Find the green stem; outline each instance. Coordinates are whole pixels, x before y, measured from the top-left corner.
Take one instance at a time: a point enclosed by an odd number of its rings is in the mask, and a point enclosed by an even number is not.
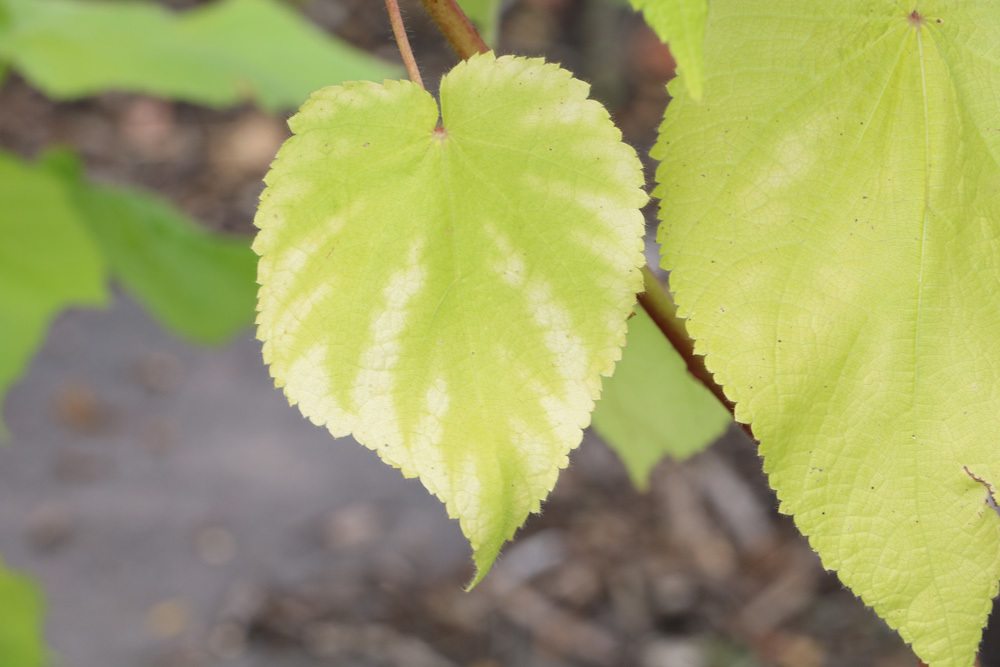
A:
[[[687,333],[682,319],[677,316],[676,308],[670,296],[650,268],[646,265],[643,269],[644,291],[637,297],[640,304],[685,361],[688,371],[707,388],[733,414],[734,407],[705,365],[703,357],[694,353],[694,345]],[[466,59],[476,54],[488,51],[488,47],[463,11],[454,0],[421,0],[425,9],[450,44],[461,58]],[[752,437],[748,426],[742,425],[746,433]]]

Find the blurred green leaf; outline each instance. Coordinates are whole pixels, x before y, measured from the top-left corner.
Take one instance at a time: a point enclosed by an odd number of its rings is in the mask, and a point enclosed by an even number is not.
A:
[[[703,48],[708,12],[708,0],[631,0],[632,6],[637,10],[641,10],[646,20],[663,42],[668,43],[677,64],[678,75],[682,78],[688,91],[695,100],[701,99],[703,84]]]
[[[157,5],[140,2],[85,2],[81,0],[0,0],[10,13],[10,30],[0,45],[0,59],[6,60],[49,96],[56,98],[78,98],[110,89],[151,94],[216,107],[230,106],[251,98],[267,109],[293,108],[301,104],[312,90],[348,79],[379,79],[395,75],[396,69],[328,35],[294,11],[273,0],[222,0],[178,16]]]
[[[315,89],[349,80],[380,80],[397,76],[399,69],[330,36],[289,8],[272,0],[222,0],[190,14],[180,23],[185,43],[212,45],[220,60],[230,61],[233,72],[244,87],[255,90],[262,106],[269,109],[298,108]]]
[[[494,46],[496,42],[502,4],[502,0],[459,0],[459,4],[481,33],[483,38],[490,46]]]
[[[0,293],[0,405],[9,386],[20,376],[43,339],[51,320],[66,307],[102,305],[107,301],[107,270],[165,326],[198,343],[219,343],[252,323],[256,296],[255,259],[247,239],[223,236],[202,229],[166,203],[137,191],[87,183],[77,159],[69,152],[50,153],[39,166],[28,165],[16,157],[0,152]]]
[[[250,249],[249,238],[229,237],[204,230],[168,204],[150,195],[127,189],[94,184],[79,180],[79,169],[71,155],[61,153],[46,159],[50,172],[64,175],[82,219],[92,232],[117,280],[166,327],[198,343],[220,343],[252,324],[256,299],[256,257]]]
[[[24,164],[14,157],[0,153],[0,259],[0,402],[10,386],[22,373],[31,357],[38,348],[53,317],[61,310],[72,305],[98,305],[106,302],[105,269],[98,249],[66,198],[60,183],[49,174]]]
[[[30,578],[8,569],[0,561],[0,663],[7,667],[40,667],[47,662],[47,652],[44,645],[43,630],[44,600],[36,582]]]
[[[731,421],[729,413],[709,391],[688,374],[684,362],[646,313],[639,308],[629,322],[626,346],[613,376],[605,380],[602,395],[593,415],[593,427],[621,457],[634,484],[641,489],[647,488],[650,470],[665,456],[683,459],[704,449],[723,433]]]

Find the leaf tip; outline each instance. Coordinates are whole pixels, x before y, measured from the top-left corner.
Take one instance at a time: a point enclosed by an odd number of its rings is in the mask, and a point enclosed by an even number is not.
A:
[[[480,584],[491,570],[499,555],[502,542],[484,547],[477,547],[473,544],[473,561],[475,568],[475,574],[468,584],[464,588],[464,592],[470,592]]]

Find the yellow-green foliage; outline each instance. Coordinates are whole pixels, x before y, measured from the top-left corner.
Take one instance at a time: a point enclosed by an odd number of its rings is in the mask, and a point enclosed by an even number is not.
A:
[[[501,547],[549,492],[587,424],[604,375],[611,374],[625,337],[626,320],[641,284],[644,191],[641,165],[600,104],[587,98],[588,86],[557,66],[539,60],[483,54],[457,65],[442,81],[440,106],[430,94],[411,82],[359,83],[319,90],[290,122],[295,135],[282,149],[269,175],[255,223],[261,228],[254,247],[259,252],[259,333],[272,376],[304,414],[336,436],[351,435],[440,497],[472,543],[479,578],[486,574]]]
[[[891,0],[848,0],[810,4],[797,0],[713,0],[705,45],[704,98],[696,104],[676,85],[658,146],[664,268],[669,268],[679,307],[717,379],[760,441],[768,476],[782,504],[829,568],[907,640],[932,667],[970,667],[1000,578],[1000,517],[985,505],[986,491],[963,468],[996,485],[1000,480],[1000,143],[1000,1],[923,0],[914,7]]]

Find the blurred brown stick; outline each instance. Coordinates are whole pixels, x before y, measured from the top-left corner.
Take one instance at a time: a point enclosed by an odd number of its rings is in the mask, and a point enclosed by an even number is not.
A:
[[[483,53],[491,50],[482,38],[475,27],[455,0],[421,0],[426,11],[434,21],[451,46],[462,59],[466,59],[478,53]]]

